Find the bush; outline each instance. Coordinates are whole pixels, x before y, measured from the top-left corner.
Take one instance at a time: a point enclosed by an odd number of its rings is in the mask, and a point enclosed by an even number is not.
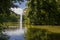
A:
[[[49,32],[47,30],[34,28],[29,28],[27,31],[26,36],[26,40],[60,40],[59,37],[60,39],[60,34]]]
[[[2,33],[1,35],[0,33],[0,40],[8,40],[9,38],[10,37]]]

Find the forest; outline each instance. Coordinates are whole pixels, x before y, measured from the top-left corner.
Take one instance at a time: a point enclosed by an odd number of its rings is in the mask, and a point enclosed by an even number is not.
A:
[[[26,0],[28,2],[26,4],[27,7],[24,9],[26,11],[24,14],[26,15],[23,15],[23,25],[24,27],[27,27],[27,33],[25,34],[25,40],[60,40],[60,31],[59,30],[60,30],[60,0]],[[7,25],[10,26],[10,23],[9,23],[9,25],[8,25],[8,22],[18,22],[19,23],[19,18],[20,18],[20,15],[15,14],[14,12],[12,12],[11,10],[9,10],[10,8],[14,8],[14,7],[18,8],[18,6],[13,4],[13,3],[16,3],[18,1],[21,6],[21,2],[24,2],[24,0],[0,0],[0,40],[8,40],[9,39],[9,36],[2,33],[7,28],[8,29]],[[7,25],[5,25],[4,23],[7,23]],[[11,23],[11,25],[14,23]],[[16,24],[15,24],[16,25]],[[18,25],[19,25],[19,24]]]

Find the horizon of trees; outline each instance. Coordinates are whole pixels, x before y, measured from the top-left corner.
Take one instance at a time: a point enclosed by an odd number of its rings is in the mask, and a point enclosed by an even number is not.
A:
[[[37,25],[60,25],[60,1],[58,0],[29,0],[27,3],[28,8],[26,13],[28,14],[27,17],[28,19],[29,17],[30,24]]]

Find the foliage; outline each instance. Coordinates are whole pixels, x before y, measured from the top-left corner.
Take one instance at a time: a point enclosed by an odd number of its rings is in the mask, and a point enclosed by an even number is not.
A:
[[[10,14],[11,15],[11,10],[9,10],[11,7],[16,7],[16,5],[14,6],[14,4],[13,3],[15,3],[15,2],[19,1],[19,3],[24,1],[24,0],[0,0],[0,23],[2,23],[7,20],[7,17],[10,17],[11,18]],[[13,2],[13,1],[15,1]],[[15,17],[14,18],[15,18]]]
[[[17,22],[19,20],[20,16],[16,14],[12,13],[11,16],[10,14],[8,18],[7,16],[7,22]]]
[[[8,36],[4,34],[0,34],[0,40],[8,40],[10,38]]]
[[[10,10],[8,9],[12,7],[14,7],[17,5],[14,6],[14,4],[12,4],[18,1],[19,2],[23,2],[25,0],[0,0],[0,13],[5,13],[9,15]],[[13,1],[14,1],[15,2],[13,2]]]
[[[12,4],[18,1],[20,4],[20,1],[23,2],[23,0],[4,0],[0,0],[0,18],[1,20],[0,21],[6,21],[4,18],[9,16],[10,15],[12,14],[10,12],[12,11],[8,9],[12,8],[11,7],[16,7],[16,5],[14,6],[14,4]],[[13,2],[13,1],[14,1],[15,2]],[[1,19],[1,17],[2,17],[2,18]]]
[[[13,13],[8,16],[4,14],[0,14],[0,23],[1,23],[4,22],[2,23],[7,22],[17,22],[19,18],[19,15]]]
[[[0,40],[8,40],[9,38],[10,37],[6,35],[1,32],[4,31],[5,27],[1,24],[0,25]]]
[[[18,19],[17,18],[16,16],[11,14],[11,12],[10,14],[11,10],[8,10],[12,7],[18,7],[12,3],[14,3],[18,1],[19,1],[19,3],[24,1],[22,0],[0,0],[0,40],[7,40],[6,37],[7,36],[3,36],[2,31],[4,30],[3,23],[9,21],[9,20],[12,21],[13,20],[18,21],[14,19]],[[13,18],[12,19],[12,17],[13,17]]]
[[[60,8],[59,5],[58,1],[60,0],[56,1],[57,0],[30,0],[27,2],[28,6],[28,16],[26,16],[30,19],[30,23],[36,25],[60,25],[60,20],[59,22],[60,18],[59,20],[60,15],[58,14],[60,14],[59,9]]]
[[[27,31],[26,36],[26,40],[60,40],[60,34],[58,33],[54,33],[46,31],[48,30],[43,29],[31,28],[30,27]]]

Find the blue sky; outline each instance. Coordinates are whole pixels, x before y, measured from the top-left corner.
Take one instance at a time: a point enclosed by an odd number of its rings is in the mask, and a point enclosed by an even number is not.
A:
[[[22,8],[26,8],[26,1],[24,2],[22,2],[20,6]]]
[[[23,9],[26,8],[26,2],[28,1],[24,1],[23,3],[22,1],[20,5],[18,2],[14,3],[14,5],[16,5]]]
[[[23,11],[26,7],[26,2],[28,1],[24,1],[23,3],[22,1],[20,5],[18,2],[17,2],[13,4],[18,6],[18,8],[11,8],[11,10],[17,14],[21,15],[23,12]]]

